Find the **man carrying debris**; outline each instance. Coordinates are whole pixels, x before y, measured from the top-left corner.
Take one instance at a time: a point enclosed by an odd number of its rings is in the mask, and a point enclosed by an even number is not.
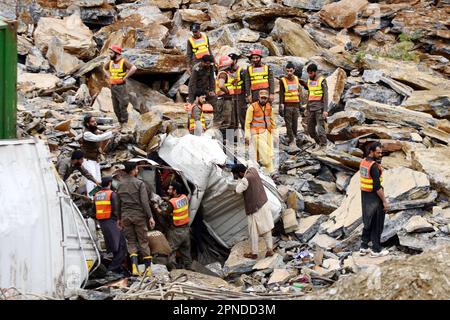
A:
[[[274,91],[275,91],[273,74],[271,68],[267,65],[262,63],[262,51],[258,49],[253,49],[250,54],[251,66],[248,67],[245,82],[246,98],[248,103],[251,103],[257,101],[259,97],[257,93],[261,90],[266,90],[270,92],[269,98],[269,102],[273,102],[274,98]]]
[[[100,154],[99,143],[111,139],[118,131],[117,129],[113,129],[102,134],[98,134],[97,123],[95,117],[88,115],[84,117],[83,123],[85,130],[82,137],[81,144],[81,148],[84,153],[86,159],[83,163],[84,168],[93,176],[96,181],[101,181],[101,175],[100,166],[98,162]],[[96,184],[88,179],[86,179],[86,187],[88,196],[92,198],[89,194],[95,187]]]
[[[307,66],[307,71],[309,78],[307,82],[301,81],[301,83],[308,91],[308,101],[305,114],[307,122],[307,129],[309,134],[315,141],[317,145],[315,149],[317,150],[323,148],[327,145],[327,141],[325,127],[325,120],[328,116],[328,90],[325,78],[317,73],[317,65],[313,63]]]
[[[110,48],[110,60],[104,64],[103,69],[108,77],[111,88],[111,94],[114,111],[117,117],[121,127],[128,122],[128,115],[127,108],[129,101],[129,99],[126,87],[126,80],[136,72],[137,68],[122,57],[122,48],[117,45],[112,45]]]
[[[94,202],[96,214],[96,218],[99,222],[104,238],[106,247],[108,252],[113,254],[113,259],[108,267],[108,271],[113,272],[117,272],[119,273],[123,271],[122,265],[127,255],[127,248],[125,238],[121,230],[120,230],[117,222],[119,217],[117,199],[117,194],[111,189],[112,185],[112,177],[103,177],[101,185],[103,188],[94,195]]]
[[[151,255],[147,235],[148,229],[147,222],[152,230],[155,225],[148,197],[148,193],[144,182],[136,178],[138,171],[135,163],[125,163],[125,173],[127,174],[122,177],[117,189],[118,199],[119,222],[124,231],[128,244],[128,251],[130,254],[132,265],[132,275],[139,275],[138,266],[138,251],[137,244],[139,244],[140,251],[143,256],[144,263],[147,269],[151,264]]]
[[[229,55],[233,62],[229,75],[232,79],[232,85],[231,87],[233,91],[233,116],[238,120],[235,120],[236,126],[241,125],[241,129],[244,130],[245,128],[245,120],[247,108],[247,105],[245,97],[245,93],[244,82],[246,75],[246,71],[242,68],[237,65],[237,63],[240,57],[239,55],[233,53]]]
[[[183,192],[181,183],[174,181],[168,186],[167,194],[169,198],[168,202],[169,202],[167,210],[163,211],[159,208],[157,209],[160,214],[172,217],[172,222],[169,228],[167,238],[169,242],[172,252],[169,262],[171,267],[174,267],[175,263],[175,255],[177,250],[180,253],[183,263],[185,269],[191,269],[192,262],[191,253],[190,229],[189,226],[189,199]]]
[[[374,142],[367,147],[367,156],[360,162],[360,181],[362,208],[363,225],[362,240],[360,254],[364,255],[370,252],[370,257],[377,257],[389,255],[389,251],[385,249],[381,250],[381,237],[384,225],[385,215],[389,208],[389,205],[385,197],[382,182],[383,181],[381,164],[382,152],[382,148],[380,142]],[[372,241],[372,250],[369,249],[369,241]]]
[[[248,145],[251,139],[250,153],[250,157],[254,160],[258,161],[264,168],[267,174],[274,172],[273,163],[273,144],[272,135],[273,131],[276,127],[271,105],[268,101],[269,97],[269,92],[266,90],[259,90],[259,99],[255,102],[248,106],[245,125],[245,143]]]
[[[101,185],[89,172],[83,165],[84,159],[84,154],[82,150],[75,150],[72,154],[70,159],[68,158],[63,158],[57,161],[56,167],[63,181],[66,181],[71,175],[74,171],[78,171],[88,180],[92,182],[97,185]]]
[[[265,257],[269,257],[273,255],[273,242],[271,230],[274,228],[274,224],[269,202],[260,177],[257,171],[254,167],[249,166],[248,170],[243,164],[238,164],[233,167],[232,171],[240,180],[236,187],[236,193],[243,193],[244,198],[245,210],[247,215],[249,235],[252,253],[244,253],[244,258],[254,259],[258,259],[258,246],[259,236],[263,237],[265,241],[267,249]]]
[[[232,83],[233,79],[230,76],[229,68],[230,68],[233,62],[230,57],[226,56],[221,56],[219,60],[219,72],[217,76],[216,83],[217,106],[214,120],[216,120],[216,116],[217,116],[219,127],[222,132],[222,134],[225,138],[225,131],[228,129],[236,129],[235,123],[232,123],[233,117],[232,118],[233,106],[232,96],[234,92],[232,88]]]
[[[188,97],[187,102],[191,104],[195,102],[195,95],[197,91],[203,91],[207,92],[206,101],[213,106],[214,110],[216,107],[216,99],[215,88],[214,65],[214,59],[212,55],[205,55],[201,58],[201,62],[196,64],[193,68],[192,73],[189,80],[188,89]]]
[[[187,58],[188,72],[191,74],[194,65],[201,61],[202,57],[206,55],[210,55],[213,56],[212,52],[210,48],[209,39],[205,33],[200,32],[200,24],[196,23],[191,25],[191,30],[193,35],[188,39],[187,44]]]
[[[206,102],[206,94],[202,91],[197,91],[195,100],[193,104],[189,105],[187,112],[188,116],[188,128],[191,134],[193,134],[197,136],[201,136],[206,129],[206,125],[202,107]]]
[[[295,67],[292,62],[288,62],[286,66],[286,76],[280,78],[280,88],[279,92],[280,104],[280,114],[284,117],[287,130],[288,141],[289,147],[296,147],[296,139],[300,106],[301,106],[302,95],[301,88],[298,77],[294,75]]]

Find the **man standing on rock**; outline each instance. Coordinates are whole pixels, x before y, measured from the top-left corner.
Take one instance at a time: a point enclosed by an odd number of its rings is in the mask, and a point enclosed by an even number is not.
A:
[[[232,88],[232,83],[233,79],[230,75],[230,68],[233,62],[230,57],[226,56],[221,56],[219,60],[219,72],[216,81],[217,109],[214,120],[219,119],[217,122],[224,138],[226,137],[226,129],[236,129],[236,124],[232,121],[236,119],[232,115],[233,111],[233,103],[232,96],[234,92]]]
[[[117,45],[112,45],[110,48],[110,60],[104,64],[104,70],[109,79],[109,81],[111,88],[111,93],[113,108],[121,127],[128,122],[128,115],[127,108],[129,101],[129,99],[126,87],[126,80],[134,74],[137,68],[122,57],[122,48]]]
[[[362,160],[360,166],[360,183],[362,207],[362,215],[364,228],[362,234],[362,241],[360,250],[360,254],[364,255],[370,252],[370,257],[378,257],[388,255],[389,251],[385,249],[381,250],[381,237],[384,225],[385,215],[389,208],[389,205],[385,197],[382,182],[383,181],[381,164],[382,152],[382,148],[380,142],[374,142],[367,147],[367,157]],[[372,250],[369,249],[369,241],[372,241]]]
[[[212,52],[210,48],[209,39],[205,33],[200,32],[200,24],[195,23],[191,25],[191,30],[193,35],[188,39],[187,44],[187,61],[188,71],[191,75],[193,67],[199,62],[200,62],[202,57],[206,55],[210,55],[213,56]]]
[[[138,249],[137,244],[139,244],[140,251],[142,255],[146,269],[151,266],[151,254],[148,242],[147,231],[148,233],[148,224],[152,230],[155,224],[145,183],[137,178],[138,171],[135,163],[125,163],[125,173],[127,174],[122,177],[117,189],[118,199],[119,224],[123,228],[128,244],[128,249],[132,264],[132,275],[139,275],[138,266]]]
[[[317,73],[317,64],[311,64],[307,66],[307,71],[309,78],[307,82],[301,81],[301,83],[308,91],[308,101],[305,113],[306,118],[308,134],[315,140],[316,144],[315,151],[324,148],[327,144],[327,140],[325,128],[325,121],[328,116],[328,90],[325,78]]]
[[[214,60],[213,56],[209,55],[205,55],[201,58],[201,62],[197,63],[193,68],[188,87],[188,96],[187,103],[193,104],[195,100],[195,96],[196,92],[201,91],[207,92],[207,96],[206,99],[208,103],[212,105],[214,109],[216,108],[217,96],[216,98],[215,89],[214,64]]]
[[[86,159],[83,163],[84,168],[93,176],[96,181],[101,181],[101,175],[100,166],[98,162],[100,154],[99,145],[97,145],[101,142],[111,139],[118,131],[117,129],[113,129],[102,134],[98,134],[97,123],[95,117],[88,115],[84,117],[83,124],[85,128],[81,141],[81,148],[83,152]],[[91,199],[93,197],[88,194],[95,188],[96,184],[89,179],[85,179],[86,184],[87,194]]]
[[[265,241],[267,249],[265,257],[273,256],[273,248],[272,229],[274,228],[274,224],[269,202],[260,177],[256,169],[252,167],[246,168],[243,164],[238,164],[233,167],[232,171],[234,175],[241,179],[236,187],[236,193],[243,193],[244,198],[245,210],[247,215],[249,235],[251,246],[251,253],[245,253],[243,257],[250,259],[258,259],[258,248],[259,236],[263,237]]]
[[[262,63],[262,51],[258,49],[253,49],[250,54],[251,66],[248,67],[245,82],[246,98],[248,103],[252,103],[259,100],[257,99],[259,98],[258,94],[260,90],[267,90],[269,93],[269,102],[273,103],[274,97],[274,91],[275,91],[273,74],[271,68],[267,65]]]
[[[296,148],[296,139],[300,106],[302,98],[301,88],[298,77],[294,75],[295,67],[292,62],[288,62],[286,66],[286,76],[280,78],[280,88],[279,92],[280,110],[280,115],[284,117],[287,130],[288,142],[290,148]]]
[[[268,101],[269,97],[269,92],[263,89],[258,92],[259,95],[259,99],[248,107],[246,115],[245,130],[245,141],[246,145],[250,144],[251,139],[250,153],[250,157],[254,160],[261,163],[267,174],[273,173],[273,144],[272,135],[273,131],[276,127],[271,105]]]
[[[231,67],[230,74],[229,76],[234,80],[232,80],[233,98],[233,114],[237,119],[236,123],[241,125],[241,129],[245,131],[245,120],[247,108],[245,93],[244,81],[246,77],[246,70],[245,70],[237,65],[240,56],[234,53],[228,55],[232,59],[233,63]]]

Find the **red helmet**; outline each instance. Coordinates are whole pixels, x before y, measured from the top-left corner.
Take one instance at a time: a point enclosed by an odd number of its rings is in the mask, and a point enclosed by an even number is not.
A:
[[[255,55],[257,55],[261,57],[263,56],[262,51],[263,50],[258,49],[254,49],[250,52],[250,56]]]
[[[118,45],[113,45],[110,47],[110,51],[111,50],[116,53],[121,54],[122,54],[122,48]]]
[[[219,68],[222,68],[231,66],[233,64],[233,60],[228,56],[221,56],[219,59]]]

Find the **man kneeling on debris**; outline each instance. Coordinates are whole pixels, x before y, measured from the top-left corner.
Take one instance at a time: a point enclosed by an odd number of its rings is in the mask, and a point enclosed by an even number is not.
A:
[[[389,251],[385,249],[381,251],[381,237],[384,225],[385,214],[389,208],[381,183],[383,182],[381,164],[382,150],[380,142],[375,142],[369,145],[366,153],[367,157],[362,160],[360,166],[360,181],[362,208],[363,224],[362,241],[360,250],[360,254],[364,255],[370,252],[370,257],[376,257],[388,255]],[[372,241],[372,250],[370,250],[368,245],[370,240]]]
[[[118,225],[118,216],[119,218],[117,199],[117,194],[111,189],[112,185],[112,177],[103,177],[101,184],[102,189],[94,195],[94,202],[96,214],[96,218],[99,222],[104,238],[107,252],[113,254],[113,258],[108,267],[108,271],[113,272],[123,272],[122,266],[127,254],[127,250],[125,238]]]
[[[118,186],[118,201],[120,225],[123,229],[128,243],[128,249],[132,264],[132,275],[139,275],[138,266],[138,256],[137,243],[141,251],[146,269],[150,267],[151,263],[151,255],[147,235],[148,229],[147,222],[152,230],[155,225],[148,197],[148,193],[144,182],[136,178],[138,172],[135,163],[125,163],[125,170],[126,175],[123,176]]]
[[[241,164],[236,164],[231,171],[241,179],[236,187],[236,192],[244,194],[245,210],[247,215],[249,234],[252,252],[243,254],[245,258],[254,259],[258,259],[258,246],[259,236],[263,237],[266,243],[267,251],[265,256],[268,257],[273,255],[273,242],[271,230],[274,228],[273,218],[270,209],[270,205],[260,177],[256,169],[252,167],[247,168]]]
[[[164,212],[159,208],[157,209],[159,213],[172,217],[172,222],[167,235],[167,239],[172,250],[169,260],[169,267],[173,269],[176,264],[175,257],[177,249],[181,256],[184,269],[191,269],[192,262],[191,253],[190,229],[189,226],[189,199],[183,192],[181,184],[173,180],[169,186],[167,191],[168,199],[168,208]]]

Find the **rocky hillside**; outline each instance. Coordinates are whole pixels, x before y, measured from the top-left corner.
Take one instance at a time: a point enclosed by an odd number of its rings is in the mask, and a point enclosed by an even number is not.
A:
[[[290,209],[283,216],[286,235],[278,239],[278,256],[255,269],[249,260],[235,259],[245,244],[237,244],[224,268],[224,273],[230,276],[255,270],[252,280],[240,281],[242,286],[272,289],[276,285],[288,286],[307,274],[306,282],[328,283],[343,273],[366,267],[368,262],[352,255],[361,231],[361,212],[356,172],[362,156],[361,146],[368,141],[381,141],[385,152],[382,165],[387,169],[385,185],[387,195],[392,204],[392,211],[387,219],[382,242],[396,245],[398,255],[422,251],[450,241],[450,165],[450,86],[449,47],[450,1],[396,0],[377,1],[355,0],[223,0],[209,1],[187,0],[5,0],[0,5],[0,15],[7,19],[18,19],[18,117],[19,136],[36,135],[46,140],[55,157],[79,147],[77,140],[82,131],[81,120],[86,111],[94,114],[104,130],[117,124],[110,99],[110,91],[101,67],[111,43],[125,47],[124,55],[137,66],[138,72],[128,84],[131,93],[130,118],[136,133],[121,136],[107,149],[102,167],[106,170],[133,155],[145,155],[159,144],[158,134],[172,131],[186,122],[183,105],[187,92],[187,73],[184,53],[190,25],[197,21],[208,35],[216,57],[233,52],[245,55],[253,48],[260,48],[266,56],[263,60],[273,68],[276,77],[282,76],[285,62],[292,61],[304,78],[307,63],[314,62],[328,79],[329,95],[336,105],[328,121],[328,138],[336,147],[316,155],[305,150],[291,154],[283,144],[285,128],[281,128],[280,172],[276,182]],[[305,146],[309,139],[299,131],[299,148]],[[72,192],[80,187],[72,181]],[[249,62],[243,58],[240,63],[244,66]]]

